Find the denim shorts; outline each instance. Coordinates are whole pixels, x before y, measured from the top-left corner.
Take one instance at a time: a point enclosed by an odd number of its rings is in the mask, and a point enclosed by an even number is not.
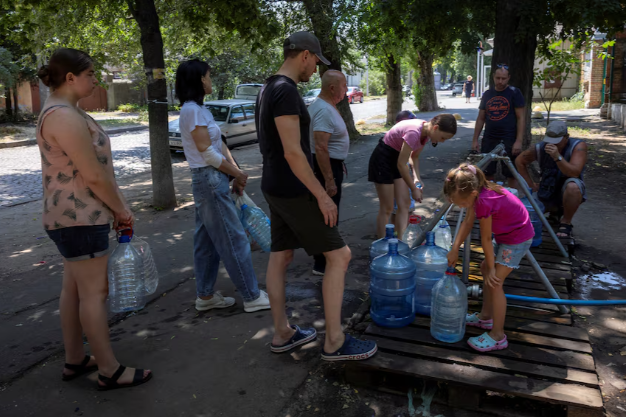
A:
[[[47,231],[49,237],[53,240],[62,256],[68,261],[78,261],[101,257],[108,255],[109,243],[109,233],[111,229],[109,224],[104,225],[84,226],[76,226]]]
[[[522,259],[532,244],[532,238],[522,243],[513,245],[507,244],[499,244],[494,241],[493,243],[494,247],[495,263],[503,265],[513,269],[518,269]]]

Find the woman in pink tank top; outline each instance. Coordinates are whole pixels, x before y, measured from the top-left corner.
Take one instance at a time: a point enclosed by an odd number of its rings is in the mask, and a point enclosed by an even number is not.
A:
[[[107,269],[110,223],[117,229],[132,227],[134,218],[115,180],[112,159],[110,140],[104,131],[94,120],[78,107],[78,101],[92,94],[97,84],[92,59],[86,53],[73,49],[62,48],[55,51],[48,64],[40,69],[38,75],[51,92],[39,117],[37,129],[37,142],[41,152],[43,193],[43,225],[50,238],[54,241],[64,259],[64,272],[60,303],[60,311],[66,362],[62,375],[63,380],[70,380],[95,369],[99,371],[98,388],[102,390],[139,385],[152,377],[150,370],[127,368],[119,364],[110,345],[106,303],[108,292]],[[90,344],[93,356],[85,355],[83,340],[83,329]]]

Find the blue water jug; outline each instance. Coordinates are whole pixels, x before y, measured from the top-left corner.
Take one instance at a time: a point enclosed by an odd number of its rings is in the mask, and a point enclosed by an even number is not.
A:
[[[448,251],[440,247],[435,245],[435,234],[431,231],[426,233],[426,243],[411,252],[410,257],[416,265],[416,282],[415,313],[428,316],[431,316],[431,292],[433,287],[443,276],[448,265],[447,256]]]
[[[118,245],[111,255],[108,261],[108,270],[109,300],[110,310],[115,313],[127,312],[142,309],[145,305],[144,261],[141,256],[136,250],[131,243],[132,235],[132,230],[124,230],[118,238]]]
[[[534,230],[534,236],[532,242],[531,247],[535,247],[539,246],[542,242],[542,229],[543,225],[539,216],[534,209],[528,198],[525,196],[520,199],[526,208],[529,214],[530,219]],[[541,209],[543,206],[543,204],[539,203],[537,199],[535,199]]]
[[[389,251],[389,247],[388,240],[394,238],[395,226],[392,224],[386,224],[386,236],[373,242],[370,248],[370,261],[379,256],[387,254]],[[403,255],[407,256],[409,255],[410,249],[408,245],[400,240],[398,240],[398,252]]]
[[[468,304],[466,287],[458,278],[454,267],[449,267],[442,278],[436,283],[432,290],[432,310],[430,331],[434,338],[443,342],[454,343],[463,339],[465,333],[466,317]]]
[[[261,248],[264,251],[269,253],[271,250],[271,235],[270,220],[260,208],[256,207],[251,207],[245,204],[241,206],[241,222],[245,229]]]
[[[415,316],[413,308],[415,293],[415,274],[416,268],[414,262],[407,257],[398,253],[399,240],[395,239],[389,239],[388,246],[388,253],[374,259],[370,266],[370,291],[371,305],[370,314],[373,321],[380,326],[394,328],[403,327],[413,322]]]

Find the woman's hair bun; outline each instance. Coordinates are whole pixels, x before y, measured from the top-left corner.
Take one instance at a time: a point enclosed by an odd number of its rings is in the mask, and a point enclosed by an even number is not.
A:
[[[49,69],[48,65],[42,65],[38,71],[37,75],[46,86],[50,85],[49,84]]]

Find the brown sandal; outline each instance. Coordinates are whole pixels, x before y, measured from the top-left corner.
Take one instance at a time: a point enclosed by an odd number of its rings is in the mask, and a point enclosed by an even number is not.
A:
[[[141,369],[136,369],[135,372],[134,377],[132,382],[128,384],[118,384],[117,382],[127,367],[120,365],[116,372],[110,378],[99,374],[98,380],[106,385],[102,385],[98,384],[98,391],[104,391],[122,388],[127,388],[143,384],[151,379],[153,375],[151,371],[145,378],[143,375],[145,370]]]

